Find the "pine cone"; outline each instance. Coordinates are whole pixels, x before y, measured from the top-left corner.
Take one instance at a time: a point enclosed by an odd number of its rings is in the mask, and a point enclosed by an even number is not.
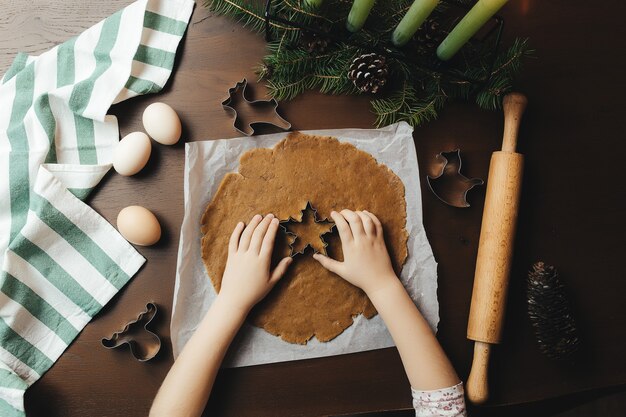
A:
[[[326,49],[331,42],[330,38],[323,33],[327,32],[322,28],[317,28],[316,26],[317,31],[303,30],[300,39],[300,44],[310,53],[324,53]]]
[[[580,345],[576,325],[565,292],[565,287],[559,278],[556,269],[552,266],[546,265],[542,262],[538,262],[533,265],[533,269],[529,272],[527,282],[528,315],[535,330],[535,334],[541,351],[547,356],[553,359],[565,359],[576,351]]]
[[[443,34],[440,28],[440,23],[436,20],[431,18],[426,20],[419,28],[416,34],[416,38],[418,45],[418,51],[422,54],[431,54],[436,49],[443,39]]]
[[[348,74],[348,78],[353,81],[354,85],[362,92],[377,93],[381,87],[385,85],[387,81],[388,71],[388,67],[384,56],[373,53],[369,53],[360,56],[354,59],[350,67]]]

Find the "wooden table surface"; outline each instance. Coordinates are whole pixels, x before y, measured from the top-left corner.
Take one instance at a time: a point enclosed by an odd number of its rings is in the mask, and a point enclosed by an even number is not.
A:
[[[626,252],[626,194],[622,159],[626,149],[624,137],[624,50],[626,5],[620,0],[609,0],[600,5],[580,0],[512,0],[504,9],[506,39],[514,35],[530,37],[539,57],[528,64],[519,85],[531,102],[523,121],[519,148],[527,160],[504,342],[494,350],[491,375],[492,405],[532,401],[626,382],[626,315],[623,303],[626,286],[623,257]],[[121,208],[136,203],[155,211],[165,231],[160,244],[139,250],[149,261],[124,290],[87,327],[49,372],[27,392],[26,405],[29,416],[144,416],[172,361],[168,336],[180,225],[182,220],[184,147],[182,143],[173,147],[155,146],[147,169],[131,179],[110,172],[89,203],[112,223]],[[485,188],[471,193],[471,209],[456,209],[445,206],[428,191],[423,177],[432,170],[437,152],[461,148],[466,176],[486,178],[490,154],[501,145],[502,114],[483,111],[470,104],[450,104],[437,120],[414,132],[421,172],[425,227],[439,265],[440,339],[461,377],[467,378],[473,346],[465,336]],[[215,416],[291,416],[314,417],[410,407],[409,386],[395,348],[350,355],[221,371],[207,409]],[[263,40],[227,18],[212,16],[198,4],[179,50],[175,72],[163,93],[131,100],[110,109],[119,118],[122,135],[141,129],[141,113],[150,102],[163,101],[175,107],[182,118],[185,142],[238,136],[220,103],[229,87],[244,77],[255,80],[253,69],[265,52]],[[0,8],[0,73],[6,71],[16,51],[38,54],[78,33],[127,4],[130,0],[67,0],[63,2],[2,0]],[[568,288],[584,346],[577,357],[562,363],[548,360],[539,353],[525,310],[524,277],[532,262],[540,259],[557,266]],[[334,97],[311,93],[280,105],[282,113],[295,129],[371,127],[374,119],[366,97]],[[149,299],[161,306],[157,329],[166,342],[158,358],[146,364],[133,361],[128,352],[103,350],[99,342],[143,309]],[[263,96],[263,86],[256,87],[257,96]]]

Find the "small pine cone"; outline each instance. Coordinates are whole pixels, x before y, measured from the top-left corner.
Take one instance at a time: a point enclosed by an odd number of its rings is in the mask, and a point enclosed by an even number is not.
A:
[[[542,262],[538,262],[533,265],[533,269],[528,273],[527,286],[528,314],[533,327],[541,352],[553,359],[565,359],[576,351],[580,345],[576,325],[565,292],[565,287],[559,278],[556,269],[552,266],[546,265]]]
[[[360,91],[376,94],[382,86],[386,85],[388,74],[388,67],[384,56],[373,53],[368,53],[360,56],[354,59],[351,65],[348,73],[348,77]]]
[[[322,28],[317,28],[316,27],[317,31],[303,30],[302,34],[300,38],[300,44],[310,53],[324,53],[326,49],[331,42],[330,38],[324,35],[325,30]]]
[[[434,19],[427,19],[420,27],[416,33],[416,37],[418,45],[418,51],[423,54],[432,54],[441,42],[443,37],[442,31],[440,29],[440,23]]]

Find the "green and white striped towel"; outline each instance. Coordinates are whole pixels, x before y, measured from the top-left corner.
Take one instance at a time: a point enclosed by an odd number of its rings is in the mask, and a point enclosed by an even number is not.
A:
[[[193,0],[139,0],[68,41],[37,57],[20,54],[0,82],[0,313],[0,416],[24,416],[24,391],[48,370],[89,321],[128,281],[146,261],[110,224],[82,201],[110,169],[113,148],[119,139],[117,119],[105,114],[112,104],[137,95],[160,91],[170,76],[177,48],[187,26],[194,4]]]

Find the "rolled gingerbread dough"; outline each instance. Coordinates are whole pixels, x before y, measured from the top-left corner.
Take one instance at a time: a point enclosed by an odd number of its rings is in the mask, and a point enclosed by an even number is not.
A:
[[[228,239],[238,221],[247,221],[254,215],[272,213],[280,219],[299,218],[308,201],[317,209],[319,219],[329,218],[332,210],[340,211],[345,208],[370,211],[378,216],[383,225],[386,241],[394,268],[398,275],[407,256],[406,206],[404,184],[386,165],[380,164],[369,154],[331,137],[312,136],[294,132],[271,149],[254,149],[243,154],[240,159],[239,172],[225,175],[214,197],[207,207],[201,221],[202,241],[202,258],[215,290],[219,292],[227,258]],[[370,319],[377,313],[364,292],[322,267],[312,257],[313,250],[309,248],[301,255],[296,255],[287,273],[267,297],[256,306],[249,318],[251,323],[291,343],[305,344],[312,336],[323,342],[330,341],[352,325],[354,316],[361,314]],[[324,234],[328,255],[342,261],[341,244],[337,234]],[[289,236],[281,233],[277,238],[274,260],[289,255]]]

